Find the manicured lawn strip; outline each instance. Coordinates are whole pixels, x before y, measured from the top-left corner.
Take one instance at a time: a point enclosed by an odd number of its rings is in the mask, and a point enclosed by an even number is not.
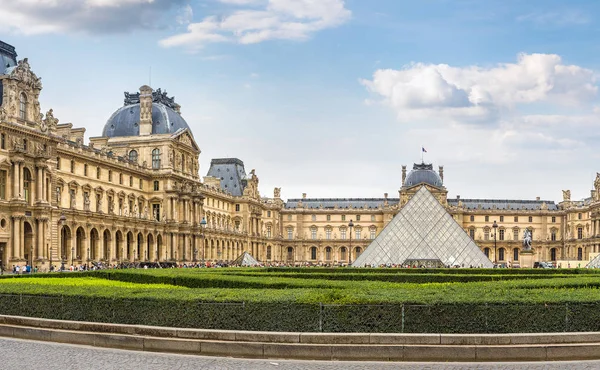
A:
[[[404,283],[332,281],[332,288],[255,289],[237,288],[187,288],[176,286],[157,284],[141,284],[88,277],[74,277],[69,279],[57,278],[37,278],[2,280],[0,284],[0,293],[18,294],[96,296],[126,298],[139,297],[156,299],[179,300],[192,300],[226,302],[284,302],[338,304],[369,304],[392,303],[429,304],[464,303],[533,303],[593,302],[600,301],[600,278],[585,277],[538,280],[463,283],[436,283],[420,284]]]

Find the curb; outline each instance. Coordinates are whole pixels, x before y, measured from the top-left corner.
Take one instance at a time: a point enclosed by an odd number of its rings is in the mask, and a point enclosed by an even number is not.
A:
[[[0,336],[5,337],[131,350],[213,356],[271,359],[293,359],[367,361],[457,361],[461,362],[492,361],[543,361],[600,359],[600,333],[502,334],[469,334],[465,335],[445,334],[295,333],[235,331],[218,330],[190,329],[53,320],[0,315]]]

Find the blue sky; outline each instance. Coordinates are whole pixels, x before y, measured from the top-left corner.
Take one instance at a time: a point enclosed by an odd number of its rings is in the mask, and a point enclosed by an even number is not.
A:
[[[88,136],[98,136],[110,114],[123,104],[123,91],[136,91],[143,83],[166,89],[182,106],[182,112],[201,148],[201,176],[207,173],[211,157],[238,157],[244,161],[248,172],[255,167],[262,195],[272,195],[272,187],[281,187],[284,198],[300,197],[305,192],[310,197],[382,197],[384,192],[396,197],[401,184],[401,165],[420,161],[420,146],[427,148],[426,160],[445,167],[445,183],[452,197],[458,194],[465,198],[542,198],[560,201],[562,189],[571,189],[575,200],[588,196],[597,171],[600,155],[596,148],[600,131],[597,76],[600,69],[598,18],[600,3],[588,1],[298,0],[67,0],[56,2],[21,0],[0,6],[0,39],[15,46],[20,58],[27,57],[44,84],[41,98],[43,112],[52,107],[59,121],[86,127]]]

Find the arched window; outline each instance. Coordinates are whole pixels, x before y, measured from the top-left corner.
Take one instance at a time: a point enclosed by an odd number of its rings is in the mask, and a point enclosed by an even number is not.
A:
[[[160,153],[160,149],[156,148],[152,150],[152,168],[155,169],[160,169],[161,165]]]
[[[138,158],[138,152],[135,150],[131,150],[129,153],[129,160],[132,162],[137,162]]]
[[[550,251],[551,256],[550,257],[551,261],[556,261],[557,259],[557,253],[556,255],[557,250],[556,248],[552,248]]]
[[[504,248],[500,248],[499,251],[499,255],[498,260],[500,261],[504,261],[505,259],[505,250]]]
[[[580,246],[577,251],[577,260],[581,261],[583,258],[583,250]]]
[[[326,247],[325,252],[325,259],[329,261],[330,259],[331,261],[331,247]]]
[[[271,260],[272,256],[271,257],[272,251],[271,246],[267,246],[266,256],[267,260]]]
[[[30,169],[24,168],[23,171],[23,181],[24,197],[26,202],[30,202],[31,182],[31,174],[29,170]]]
[[[345,261],[347,258],[347,251],[345,247],[341,247],[343,248],[340,248],[340,259],[341,261]]]
[[[288,247],[287,250],[287,259],[288,261],[292,261],[294,256],[294,251],[293,247]]]
[[[513,261],[518,261],[519,259],[519,248],[514,248],[513,251]]]
[[[20,118],[24,120],[26,119],[27,115],[27,96],[24,94],[26,93],[21,93],[20,96]]]
[[[484,248],[484,252],[485,256],[489,258],[490,252],[490,248]]]
[[[311,260],[316,260],[317,258],[317,247],[311,247],[310,250],[310,256]]]

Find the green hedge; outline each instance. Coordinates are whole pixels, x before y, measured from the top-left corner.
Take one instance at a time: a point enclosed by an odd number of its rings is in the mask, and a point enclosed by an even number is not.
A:
[[[405,305],[401,304],[367,305],[332,305],[277,303],[249,303],[237,302],[223,303],[192,301],[175,301],[156,299],[137,299],[76,296],[58,296],[10,295],[0,294],[0,313],[5,314],[55,319],[209,329],[272,331],[331,332],[434,333],[504,333],[584,331],[600,331],[600,303],[576,303],[545,305],[483,304]]]

